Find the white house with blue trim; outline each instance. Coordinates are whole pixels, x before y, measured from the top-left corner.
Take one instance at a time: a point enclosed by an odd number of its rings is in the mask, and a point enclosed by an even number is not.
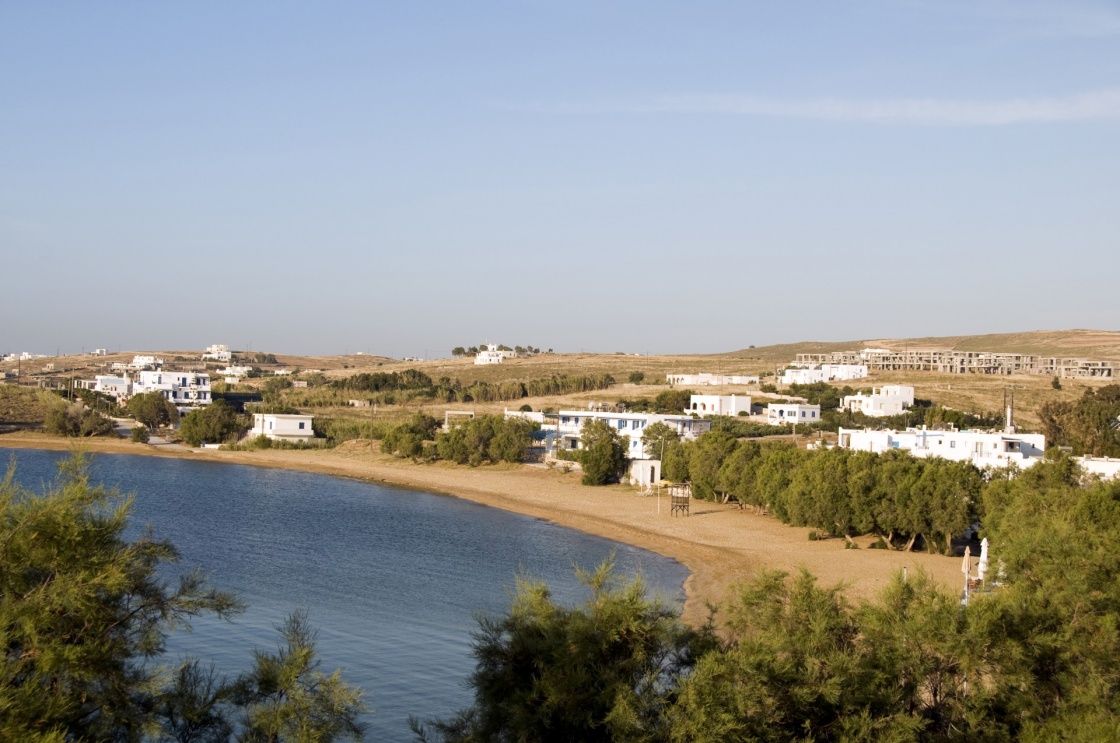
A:
[[[816,423],[821,421],[821,410],[819,405],[812,405],[805,403],[772,403],[767,406],[767,423],[771,425],[788,425]]]
[[[1013,464],[1020,468],[1029,467],[1042,459],[1046,447],[1044,435],[1018,433],[1011,430],[996,432],[965,430],[933,430],[910,428],[902,431],[839,428],[838,447],[880,453],[894,449],[904,450],[917,457],[936,456],[956,461],[968,461],[981,468],[989,466],[999,468]]]
[[[154,392],[160,392],[169,402],[181,409],[208,405],[212,402],[211,395],[210,379],[207,373],[156,370],[139,372],[132,386],[132,395]]]

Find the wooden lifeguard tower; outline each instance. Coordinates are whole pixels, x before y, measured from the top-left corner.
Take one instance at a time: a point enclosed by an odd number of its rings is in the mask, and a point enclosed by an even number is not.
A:
[[[691,483],[672,484],[668,488],[670,499],[670,513],[672,517],[681,514],[688,516],[690,511],[691,491]]]

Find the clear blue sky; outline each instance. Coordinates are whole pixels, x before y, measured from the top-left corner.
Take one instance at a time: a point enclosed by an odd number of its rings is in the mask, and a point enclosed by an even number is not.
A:
[[[1120,329],[1120,2],[1108,1],[602,2],[269,2],[0,3],[0,351],[197,348],[213,343],[290,353],[448,354],[451,346],[488,340],[568,351],[713,352],[778,342],[999,332],[1078,327]]]

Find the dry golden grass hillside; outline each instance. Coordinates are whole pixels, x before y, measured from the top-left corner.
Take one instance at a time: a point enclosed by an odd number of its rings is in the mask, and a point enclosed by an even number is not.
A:
[[[379,409],[378,416],[401,417],[419,408],[438,416],[446,409],[470,409],[480,413],[528,404],[533,408],[582,408],[591,403],[612,403],[621,399],[650,398],[666,388],[665,374],[707,372],[733,374],[755,374],[774,371],[792,361],[798,353],[856,350],[869,346],[924,348],[1027,353],[1120,361],[1120,331],[1070,330],[935,338],[869,339],[846,342],[806,342],[745,349],[728,353],[702,355],[546,354],[509,360],[499,365],[475,365],[472,358],[405,361],[367,354],[304,356],[275,353],[276,363],[252,363],[265,369],[321,370],[331,379],[364,372],[386,372],[419,369],[438,382],[443,377],[463,383],[525,381],[560,375],[612,375],[617,383],[608,390],[492,403],[438,403],[416,400]],[[1066,380],[1059,391],[1051,387],[1051,379],[1032,375],[1010,377],[884,372],[850,384],[859,390],[891,382],[914,385],[918,397],[966,411],[994,411],[1002,408],[1004,394],[1014,389],[1018,422],[1027,426],[1037,425],[1037,409],[1048,400],[1069,400],[1081,395],[1086,387],[1108,383]],[[49,375],[88,376],[107,370],[111,362],[130,361],[135,352],[131,351],[100,357],[72,355],[23,363],[24,383]],[[199,350],[145,351],[162,357],[174,367],[216,369],[220,364],[202,364]],[[757,386],[700,389],[705,393],[761,395]],[[314,408],[316,414],[347,417],[369,415],[353,408]],[[7,413],[10,420],[35,419],[41,412],[25,405]],[[627,382],[634,371],[644,374],[643,383],[636,385]],[[263,380],[249,380],[245,386],[262,386]],[[54,364],[53,372],[45,370],[46,364]]]

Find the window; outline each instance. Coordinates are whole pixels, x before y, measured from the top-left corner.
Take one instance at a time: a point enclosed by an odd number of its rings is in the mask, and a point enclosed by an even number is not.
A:
[[[623,429],[625,428],[626,424],[625,420],[620,419],[617,423],[617,428],[619,429]]]
[[[299,421],[298,427],[300,430],[304,430],[305,428],[305,422],[301,421],[300,423]]]
[[[950,441],[950,448],[956,448],[956,443],[958,443],[954,440],[955,441]]]

